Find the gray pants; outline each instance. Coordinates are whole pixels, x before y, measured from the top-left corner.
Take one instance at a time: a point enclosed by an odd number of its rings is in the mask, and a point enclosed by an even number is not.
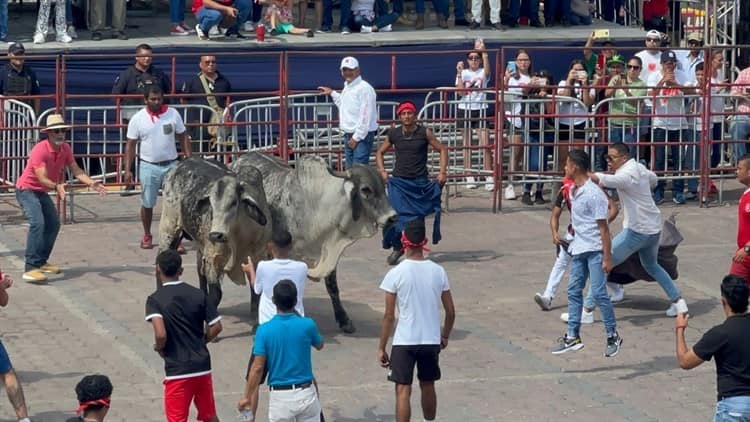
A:
[[[106,24],[108,0],[88,0],[89,12],[89,27],[91,32],[98,32],[103,30]],[[114,31],[124,31],[126,16],[126,0],[111,0],[111,6],[110,10],[112,18],[112,27]]]

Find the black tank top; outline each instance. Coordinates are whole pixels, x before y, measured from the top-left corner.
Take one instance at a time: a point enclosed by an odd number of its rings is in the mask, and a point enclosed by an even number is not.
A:
[[[396,159],[393,172],[393,176],[406,179],[426,178],[428,176],[427,165],[427,155],[429,142],[427,136],[427,129],[419,124],[414,132],[403,134],[402,125],[388,130],[387,135],[390,142],[394,147]]]

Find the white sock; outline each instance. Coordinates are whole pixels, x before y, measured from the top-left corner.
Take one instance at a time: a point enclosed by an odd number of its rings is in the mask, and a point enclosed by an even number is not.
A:
[[[32,421],[28,418],[24,418],[22,419],[21,419],[17,422],[30,422]]]

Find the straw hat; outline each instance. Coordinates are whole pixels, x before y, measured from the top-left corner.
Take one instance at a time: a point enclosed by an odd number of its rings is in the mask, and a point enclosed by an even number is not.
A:
[[[41,129],[41,132],[47,132],[51,130],[58,129],[68,129],[72,127],[66,124],[62,115],[60,114],[52,114],[47,117],[46,124],[45,128]]]

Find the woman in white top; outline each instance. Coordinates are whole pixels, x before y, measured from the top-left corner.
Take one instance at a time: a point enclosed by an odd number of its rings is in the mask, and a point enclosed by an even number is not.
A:
[[[508,93],[517,95],[519,97],[527,95],[533,86],[531,73],[532,67],[530,56],[526,50],[520,49],[515,58],[514,64],[515,69],[511,68],[510,61],[504,76],[504,85]],[[517,103],[513,105],[510,119],[512,126],[512,143],[516,145],[523,143],[523,139],[522,135],[524,124],[522,117],[523,107],[521,103]],[[512,147],[512,156],[511,169],[516,170],[522,168],[523,148],[517,147]],[[515,192],[512,192],[512,184],[506,193],[506,199],[515,199]]]
[[[459,124],[462,128],[462,137],[464,149],[463,156],[464,166],[467,172],[471,172],[472,168],[471,159],[472,129],[476,130],[479,140],[479,146],[486,147],[489,143],[489,133],[487,121],[487,109],[486,94],[479,90],[487,88],[491,73],[489,59],[483,42],[478,40],[475,49],[467,54],[467,60],[468,68],[465,68],[463,61],[458,61],[456,68],[457,72],[455,84],[456,89],[473,89],[469,91],[458,91],[461,98],[458,108],[458,114]],[[484,170],[492,173],[492,155],[490,149],[483,149],[483,157]],[[493,177],[487,175],[485,188],[489,191],[494,190]],[[474,177],[470,176],[467,179],[467,187],[471,189],[476,188]]]
[[[558,83],[557,114],[568,117],[558,117],[559,129],[559,142],[582,143],[586,141],[586,123],[590,116],[588,110],[596,100],[596,90],[588,83],[588,75],[583,61],[577,59],[572,61],[566,78]],[[568,148],[559,148],[557,165],[558,170],[562,170],[568,155]],[[574,146],[573,149],[585,149],[580,146]]]

